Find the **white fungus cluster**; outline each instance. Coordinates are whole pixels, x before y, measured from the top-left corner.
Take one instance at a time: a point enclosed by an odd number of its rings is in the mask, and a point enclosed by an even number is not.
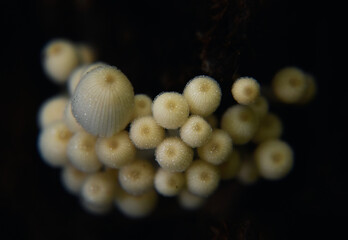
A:
[[[135,94],[131,82],[119,69],[104,62],[91,62],[92,56],[85,45],[84,53],[78,53],[78,47],[67,40],[53,40],[44,49],[43,67],[51,79],[60,84],[67,83],[67,93],[50,98],[43,103],[38,112],[38,124],[40,128],[38,139],[38,148],[44,162],[53,167],[60,167],[62,184],[68,192],[80,197],[82,206],[89,212],[96,214],[106,213],[115,207],[128,217],[137,218],[147,216],[156,208],[159,196],[177,198],[179,205],[186,209],[198,209],[217,189],[221,180],[235,179],[246,184],[251,184],[261,177],[271,180],[281,179],[287,175],[293,166],[293,153],[291,147],[280,139],[283,128],[280,118],[269,110],[269,102],[261,93],[259,84],[253,77],[238,78],[232,86],[232,96],[238,102],[225,109],[220,118],[214,114],[220,104],[222,96],[218,82],[211,77],[202,75],[190,79],[182,92],[161,92],[153,99],[145,94]],[[273,85],[276,95],[285,102],[308,101],[314,96],[315,90],[314,78],[304,78],[298,70],[288,68],[276,74]],[[289,93],[284,90],[285,87],[293,87]],[[305,90],[301,90],[304,85],[308,85]]]

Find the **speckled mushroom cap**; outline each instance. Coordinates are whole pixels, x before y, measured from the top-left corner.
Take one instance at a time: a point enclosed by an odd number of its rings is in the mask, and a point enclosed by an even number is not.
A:
[[[220,104],[221,98],[221,90],[219,85],[212,77],[201,75],[203,76],[197,76],[190,80],[185,87],[183,94],[185,98],[189,105],[191,114],[199,115],[205,117],[213,113],[217,108]]]
[[[231,91],[234,98],[239,104],[245,104],[247,105],[252,103],[256,100],[260,93],[260,88],[259,84],[254,78],[248,77],[242,77],[240,78],[239,78],[233,83]]]

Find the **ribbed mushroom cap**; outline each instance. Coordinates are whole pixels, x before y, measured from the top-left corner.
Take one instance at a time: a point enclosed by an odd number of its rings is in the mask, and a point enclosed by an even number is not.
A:
[[[267,179],[274,180],[280,179],[284,177],[289,173],[293,166],[293,152],[291,147],[286,142],[276,139],[274,140],[269,140],[261,143],[255,150],[254,155],[256,162],[256,164],[261,176]]]
[[[120,169],[118,177],[120,185],[124,190],[130,194],[135,195],[141,195],[147,192],[153,188],[155,171],[154,167],[146,160],[138,159]]]
[[[180,136],[182,140],[192,148],[199,147],[207,143],[210,138],[212,133],[212,129],[208,122],[203,118],[197,115],[193,115],[188,118],[188,119],[180,129]]]
[[[71,106],[71,101],[69,100],[65,107],[63,119],[65,123],[71,132],[76,133],[74,132],[84,131],[84,130],[81,126],[76,120],[72,113]]]
[[[102,167],[102,163],[98,159],[95,149],[96,137],[84,131],[82,131],[74,134],[72,138],[69,141],[67,148],[67,154],[69,159],[73,166],[81,171],[89,173],[93,173],[98,171]]]
[[[207,197],[213,193],[217,188],[219,184],[220,178],[219,171],[217,167],[205,161],[201,160],[195,160],[187,170],[186,173],[186,177],[187,187],[190,192],[199,196],[203,197]]]
[[[220,103],[221,99],[221,90],[219,84],[212,78],[207,76],[201,75],[203,76],[198,76],[194,78],[188,82],[184,89],[183,94],[189,106],[191,114],[199,115],[205,117],[213,113],[218,107]]]
[[[183,173],[177,172],[172,172],[165,170],[162,168],[158,168],[158,169],[155,175],[154,184],[155,188],[161,195],[170,197],[176,195],[181,191],[185,184],[185,176]]]
[[[193,159],[193,150],[187,145],[178,137],[168,137],[161,142],[156,149],[155,156],[157,161],[161,167],[169,171],[176,172],[182,172],[186,170],[190,165]]]
[[[250,109],[250,107],[243,105],[238,104],[226,109],[221,119],[221,128],[229,133],[235,144],[244,144],[250,141],[254,135],[257,130],[258,126],[258,119],[254,111]]]
[[[108,167],[113,168],[120,168],[134,161],[135,160],[136,150],[134,145],[130,139],[127,131],[125,130],[118,133],[111,137],[105,138],[98,138],[95,147],[98,158],[102,163]]]
[[[122,130],[126,127],[130,120],[133,112],[134,102],[134,95],[133,88],[127,77],[122,72],[116,68],[111,66],[100,66],[84,75],[76,89],[72,99],[72,111],[78,123],[88,132],[95,136],[105,137],[109,137]]]
[[[247,105],[252,103],[256,100],[260,93],[260,88],[259,84],[254,78],[248,77],[242,77],[240,78],[239,78],[233,83],[231,91],[234,99],[240,104],[245,104]]]
[[[184,124],[187,119],[189,115],[189,107],[184,97],[180,94],[176,92],[164,92],[155,97],[153,102],[152,109],[153,116],[157,123],[161,126],[168,129],[175,129],[180,127]]]
[[[116,189],[116,182],[113,176],[108,172],[98,172],[89,175],[83,183],[81,191],[81,195],[84,201],[96,205],[107,205],[112,203],[115,197]]]
[[[286,67],[279,70],[275,75],[272,80],[272,89],[276,97],[281,101],[285,103],[289,103],[289,104],[298,102],[304,95],[307,90],[307,84],[306,77],[303,71],[296,67]]]
[[[50,124],[41,130],[39,134],[38,141],[38,149],[44,162],[54,167],[63,166],[68,163],[67,150],[68,143],[72,135],[72,134],[62,120],[56,121]]]
[[[215,165],[218,165],[222,163],[227,160],[228,155],[232,152],[233,146],[232,140],[228,133],[226,131],[219,129],[215,129],[212,133],[211,137],[207,143],[197,149],[198,155],[201,159]]]
[[[47,126],[53,122],[58,120],[62,120],[64,115],[64,111],[67,104],[69,100],[66,95],[59,95],[50,98],[44,101],[40,107],[38,114],[38,123],[40,128],[45,128],[43,127]]]
[[[145,117],[140,117],[136,119],[131,123],[130,130],[130,138],[137,148],[142,149],[152,149],[158,146],[163,140],[165,136],[165,130],[159,125],[157,123],[152,116],[143,116]]]
[[[62,39],[55,39],[47,43],[43,50],[43,57],[42,61],[43,69],[50,79],[56,83],[61,84],[65,83],[68,79],[69,76],[72,72],[79,64],[79,58],[78,53],[74,44],[68,40]]]

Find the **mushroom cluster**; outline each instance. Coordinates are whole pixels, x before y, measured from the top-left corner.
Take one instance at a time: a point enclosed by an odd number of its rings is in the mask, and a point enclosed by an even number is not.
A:
[[[99,214],[108,212],[115,206],[126,216],[136,218],[147,216],[156,208],[159,196],[177,198],[179,205],[186,209],[197,209],[216,191],[221,181],[235,179],[244,184],[252,184],[261,177],[270,180],[283,179],[293,167],[294,158],[292,149],[289,144],[280,139],[283,128],[280,118],[268,110],[269,100],[261,94],[260,85],[253,77],[241,77],[233,83],[231,91],[236,102],[226,109],[220,119],[215,113],[221,102],[222,94],[218,82],[211,77],[203,75],[194,77],[188,82],[182,92],[162,92],[153,99],[145,94],[135,94],[131,82],[119,69],[103,62],[81,60],[77,46],[66,40],[53,40],[44,49],[43,68],[51,80],[60,84],[67,84],[67,94],[60,94],[45,101],[41,106],[38,113],[38,122],[40,129],[38,140],[38,149],[44,162],[53,167],[61,167],[61,178],[64,188],[81,199],[81,205],[89,212]],[[276,97],[285,103],[294,103],[307,102],[313,98],[315,91],[314,79],[297,68],[289,67],[276,74],[272,85]]]

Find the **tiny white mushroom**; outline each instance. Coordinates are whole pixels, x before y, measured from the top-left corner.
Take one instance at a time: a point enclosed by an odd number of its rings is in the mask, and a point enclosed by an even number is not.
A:
[[[100,66],[84,75],[76,89],[72,101],[72,112],[78,123],[88,132],[95,136],[105,137],[109,137],[122,130],[126,127],[130,120],[133,113],[134,101],[134,94],[132,85],[125,75],[115,67],[104,65],[106,66]]]
[[[306,77],[302,70],[296,67],[286,67],[279,70],[275,75],[272,80],[272,88],[275,95],[279,100],[285,103],[290,103],[288,104],[296,103],[301,100],[305,94],[307,90],[308,85],[307,84]]]
[[[189,107],[184,97],[180,94],[176,92],[163,92],[157,96],[154,100],[152,107],[153,116],[157,123],[164,128],[171,129],[175,129],[180,127],[184,124],[187,119],[189,115]]]
[[[133,121],[130,126],[130,138],[137,148],[142,149],[152,149],[158,146],[163,140],[165,136],[165,130],[159,125],[157,123],[152,116],[143,116],[145,117],[140,117],[134,120]]]
[[[69,76],[72,72],[79,64],[79,59],[77,51],[75,45],[71,42],[65,39],[55,39],[47,43],[43,50],[43,59],[42,61],[43,69],[50,79],[56,83],[61,84],[65,83],[68,79]]]
[[[190,165],[193,159],[193,150],[183,142],[180,138],[176,137],[168,137],[161,142],[156,149],[155,154],[156,160],[162,168],[174,172],[182,172],[186,170]]]
[[[50,124],[46,127],[40,131],[38,139],[38,148],[42,158],[47,164],[54,167],[63,166],[68,163],[67,150],[68,143],[72,135],[72,134],[62,120],[56,121]]]
[[[59,95],[50,98],[44,101],[41,105],[38,112],[38,123],[40,128],[43,128],[53,122],[58,120],[62,120],[64,115],[65,106],[66,106],[69,100],[65,95]]]
[[[256,164],[261,176],[267,179],[272,180],[277,180],[285,177],[289,173],[293,166],[293,152],[291,147],[286,142],[276,139],[274,140],[269,140],[261,143],[255,150],[254,157],[255,155]]]
[[[205,161],[201,160],[195,160],[187,170],[186,173],[186,177],[187,187],[190,192],[197,195],[197,196],[206,197],[210,196],[218,187],[220,181],[220,177],[219,172],[217,167]]]
[[[120,185],[124,190],[130,194],[135,195],[141,195],[149,191],[153,188],[154,182],[153,184],[154,179],[155,171],[154,167],[146,160],[138,159],[120,169],[118,177]]]
[[[114,178],[110,172],[98,172],[89,175],[84,182],[82,186],[81,192],[81,196],[84,202],[99,206],[106,206],[112,204],[114,200],[116,192],[116,182]]]
[[[177,172],[171,172],[166,170],[162,168],[159,168],[155,174],[154,185],[157,192],[164,196],[170,197],[173,196],[177,195],[181,191],[184,186],[185,182],[185,177],[183,173]]]
[[[107,138],[98,138],[95,146],[97,155],[99,160],[106,166],[112,168],[120,168],[134,161],[135,159],[136,151],[135,147],[130,139],[127,131],[124,130],[111,137]]]
[[[205,117],[213,113],[217,109],[220,104],[221,98],[221,90],[219,84],[212,78],[207,76],[201,75],[203,76],[197,76],[190,80],[187,84],[184,89],[183,94],[189,106],[191,114],[199,115]]]
[[[231,138],[227,132],[221,129],[215,129],[212,133],[211,137],[207,143],[197,149],[198,155],[201,159],[215,165],[218,165],[222,163],[227,160],[228,155],[232,152],[233,148],[233,144]]]
[[[244,144],[250,141],[253,137],[258,127],[258,119],[253,111],[249,107],[244,105],[236,104],[226,110],[223,115],[221,119],[221,128],[229,133],[235,144]]]
[[[69,159],[73,166],[74,166],[81,171],[89,173],[97,172],[102,167],[102,163],[98,159],[95,149],[96,137],[84,131],[82,131],[74,134],[72,138],[69,141],[67,148],[67,154]]]
[[[192,148],[199,147],[207,143],[210,138],[212,133],[212,129],[208,122],[203,118],[197,115],[193,115],[189,117],[189,118],[180,129],[180,136],[182,140]]]
[[[252,103],[256,100],[260,93],[260,88],[259,84],[254,78],[248,77],[242,77],[240,78],[239,78],[233,83],[231,91],[234,99],[240,104],[244,104],[248,105]]]

